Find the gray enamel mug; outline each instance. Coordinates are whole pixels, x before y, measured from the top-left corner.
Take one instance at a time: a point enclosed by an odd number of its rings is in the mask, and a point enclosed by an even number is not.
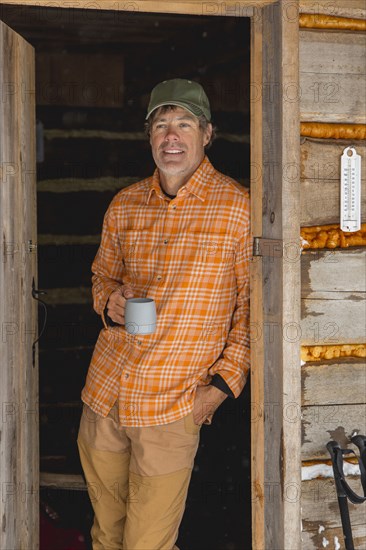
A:
[[[151,334],[155,332],[156,328],[156,310],[155,301],[150,298],[132,298],[126,300],[125,307],[125,328],[129,334]]]

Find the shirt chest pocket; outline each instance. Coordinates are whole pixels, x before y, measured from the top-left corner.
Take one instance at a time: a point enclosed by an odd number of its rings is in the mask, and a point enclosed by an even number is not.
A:
[[[122,241],[122,251],[124,264],[127,271],[135,274],[139,272],[143,266],[145,266],[152,261],[156,248],[158,238],[157,233],[146,230],[127,230],[123,232]]]
[[[192,233],[187,235],[187,241],[186,246],[187,254],[192,261],[199,264],[211,265],[212,267],[217,266],[233,266],[235,262],[236,241],[231,235],[210,233]]]

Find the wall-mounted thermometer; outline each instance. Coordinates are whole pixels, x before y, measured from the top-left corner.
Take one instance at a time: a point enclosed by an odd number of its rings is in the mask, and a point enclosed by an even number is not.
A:
[[[361,229],[361,156],[357,154],[355,148],[351,146],[344,149],[341,159],[341,191],[340,220],[340,228],[345,232],[354,232]]]

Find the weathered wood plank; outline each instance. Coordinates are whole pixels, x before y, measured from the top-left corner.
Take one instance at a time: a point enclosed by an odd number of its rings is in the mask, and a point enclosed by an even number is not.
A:
[[[325,14],[341,17],[352,17],[366,19],[366,9],[364,0],[333,0],[330,2],[326,1],[300,0],[300,13]]]
[[[366,74],[364,60],[364,55],[366,44],[366,37],[364,33],[342,32],[324,32],[304,30],[300,32],[300,60],[301,120],[306,121],[357,123],[366,123]]]
[[[366,142],[362,140],[355,142],[351,142],[347,140],[318,139],[312,138],[303,138],[301,142],[300,152],[301,156],[301,179],[309,180],[313,180],[321,186],[323,181],[334,181],[339,182],[341,173],[341,156],[346,147],[354,146],[359,154],[365,159],[366,153]],[[362,163],[361,172],[362,180],[366,180],[366,163]]]
[[[101,0],[98,2],[92,2],[88,3],[88,9],[100,10],[153,12],[162,13],[175,13],[201,15],[234,16],[250,17],[254,14],[258,14],[257,10],[262,7],[276,2],[276,0],[234,0],[228,0],[222,3],[207,2],[203,2],[192,0],[178,0],[174,1],[168,0],[135,0],[132,2],[120,3],[113,0]],[[363,0],[347,0],[346,4],[344,0],[332,0],[332,2],[326,2],[310,0],[300,0],[300,10],[304,13],[324,13],[337,16],[366,18],[366,11]],[[31,5],[50,7],[50,0],[7,0],[7,4],[14,5]],[[67,3],[61,2],[53,2],[51,7],[62,8],[80,8],[80,1],[76,0],[71,0]]]
[[[324,180],[318,181],[310,179],[301,180],[301,215],[300,222],[302,226],[325,225],[339,223],[340,219],[340,180]],[[366,219],[366,180],[362,180],[361,203],[361,213],[362,219]]]
[[[285,245],[296,242],[300,231],[299,222],[300,162],[299,133],[299,101],[289,101],[282,90],[299,89],[298,51],[299,37],[298,14],[294,3],[286,0],[278,2],[276,9],[263,9],[263,83],[276,83],[273,100],[263,100],[263,161],[261,165],[274,167],[270,174],[263,178],[263,196],[261,201],[263,237],[283,240]],[[262,344],[264,348],[264,402],[279,405],[272,419],[266,415],[261,420],[264,424],[264,484],[272,483],[283,489],[288,484],[300,485],[300,416],[292,422],[285,421],[282,411],[288,402],[300,404],[301,392],[299,375],[300,353],[299,343],[273,334],[273,327],[298,326],[300,314],[300,262],[287,262],[284,258],[262,257],[263,310],[263,333]],[[297,550],[301,547],[300,526],[300,502],[287,500],[279,490],[270,501],[263,487],[255,487],[264,513],[264,548],[280,548],[284,550]],[[289,178],[285,168],[291,165],[295,169]]]
[[[357,151],[362,158],[366,158],[366,144],[363,140],[356,143],[344,140],[333,140],[305,138],[301,145],[301,226],[339,223],[340,215],[340,158],[345,148],[351,145],[355,145]],[[362,162],[362,190],[361,194],[362,206],[362,218],[366,218],[366,162]]]
[[[363,344],[366,340],[366,318],[365,293],[334,293],[330,292],[321,299],[305,299],[301,300],[302,317],[300,327],[301,342],[303,345],[342,344],[352,343],[357,344]]]
[[[339,550],[344,547],[344,537],[342,528],[326,528],[320,523],[317,531],[302,531],[302,550],[318,550],[323,548],[327,548],[327,550]],[[364,550],[366,547],[366,530],[365,525],[353,525],[352,528],[354,546],[355,550]]]
[[[192,0],[135,0],[132,2],[120,2],[113,0],[100,0],[97,2],[87,2],[87,8],[94,10],[104,10],[142,12],[188,14],[199,15],[249,17],[253,15],[254,9],[274,3],[277,0],[255,0],[255,4],[250,0],[241,0],[238,2],[235,0],[228,0],[224,3],[208,2],[204,2]],[[13,5],[31,5],[59,8],[80,8],[82,6],[79,0],[71,0],[66,3],[61,1],[56,1],[51,3],[47,0],[7,0],[7,3]]]
[[[365,403],[366,401],[366,361],[361,359],[355,359],[342,362],[334,362],[330,364],[321,362],[316,364],[306,364],[301,367],[302,385],[302,406],[321,405],[330,403],[335,405]]]
[[[265,503],[263,495],[265,472],[265,466],[264,416],[259,414],[255,430],[251,430],[251,484],[253,493],[252,504],[252,547],[259,550],[265,547]],[[264,351],[263,340],[254,340],[251,344],[251,402],[261,404],[265,402],[264,393]],[[262,261],[250,263],[250,317],[259,327],[263,327],[263,280]],[[251,22],[251,82],[262,85],[263,57],[263,29],[261,19],[253,18]],[[251,174],[251,237],[262,235],[262,225],[263,177],[263,170],[259,170],[256,175],[252,169]],[[263,158],[262,141],[263,137],[262,110],[262,101],[252,102],[251,115],[251,161],[254,166],[262,166]]]
[[[326,479],[319,478],[314,480],[304,481],[301,484],[302,522],[304,531],[311,532],[318,531],[320,526],[324,526],[327,529],[337,529],[341,528],[341,521],[334,481],[332,478]],[[351,521],[352,527],[361,526],[365,530],[365,511],[363,505],[356,505],[349,503]],[[353,490],[358,492],[362,491],[359,477],[347,477],[347,481]]]
[[[39,469],[38,420],[38,355],[33,358],[32,345],[37,333],[37,312],[36,303],[32,298],[32,280],[37,286],[37,257],[34,249],[29,249],[29,243],[37,243],[36,210],[35,102],[34,97],[35,79],[34,49],[0,20],[0,87],[2,98],[0,105],[0,202],[1,258],[0,267],[0,314],[2,333],[0,345],[1,367],[0,399],[3,409],[0,443],[0,479],[2,491],[0,548],[38,548],[39,543],[38,506]]]
[[[366,404],[349,405],[325,404],[321,405],[307,406],[302,408],[302,459],[307,460],[324,458],[329,459],[329,454],[326,448],[327,441],[334,439],[340,443],[343,448],[353,447],[350,443],[349,439],[355,431],[362,434],[366,434]],[[331,391],[327,402],[332,403],[332,398]]]
[[[332,251],[328,250],[308,250],[302,253],[301,258],[301,290],[302,298],[324,299],[329,297],[329,292],[338,292],[355,293],[366,292],[366,249],[355,250],[340,249]]]

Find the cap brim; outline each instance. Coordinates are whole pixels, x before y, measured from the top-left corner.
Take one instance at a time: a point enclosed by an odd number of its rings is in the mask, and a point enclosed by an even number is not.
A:
[[[168,101],[157,104],[159,105],[154,106],[154,108],[149,110],[145,120],[147,120],[154,111],[159,108],[166,105],[172,105],[179,106],[187,110],[193,114],[194,116],[198,117],[204,114],[202,110],[198,107],[194,105],[185,102],[173,101]]]

